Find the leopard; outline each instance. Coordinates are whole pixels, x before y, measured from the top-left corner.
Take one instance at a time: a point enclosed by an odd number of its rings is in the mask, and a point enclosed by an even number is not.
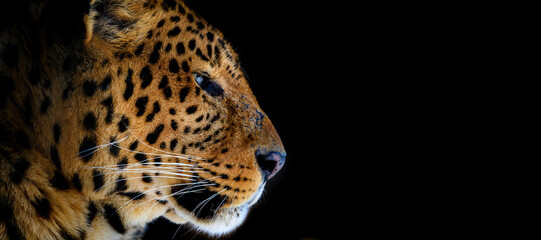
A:
[[[0,239],[141,239],[150,223],[160,218],[218,237],[230,234],[240,227],[261,196],[267,183],[284,167],[286,151],[276,129],[255,98],[237,53],[221,32],[192,10],[186,2],[179,0],[22,0],[2,3],[0,23]]]

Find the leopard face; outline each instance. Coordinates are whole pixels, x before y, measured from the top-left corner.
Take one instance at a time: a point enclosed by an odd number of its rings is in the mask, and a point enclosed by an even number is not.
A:
[[[265,183],[283,167],[286,153],[279,137],[270,120],[259,106],[249,86],[236,54],[220,32],[178,1],[129,1],[97,0],[88,2],[88,10],[83,11],[83,20],[74,33],[83,33],[71,43],[57,43],[58,33],[49,39],[50,50],[40,53],[39,60],[27,56],[16,43],[2,42],[3,47],[13,43],[17,53],[16,68],[2,68],[3,74],[14,80],[20,75],[22,80],[9,82],[13,102],[8,98],[1,100],[7,111],[17,111],[17,104],[37,112],[25,123],[15,117],[4,120],[17,128],[13,133],[22,133],[31,150],[24,148],[16,153],[25,157],[27,164],[19,183],[37,187],[48,203],[46,221],[71,234],[80,228],[89,240],[125,234],[159,217],[164,217],[178,224],[189,224],[208,233],[218,235],[232,231],[243,222],[251,206],[257,202],[264,189]],[[17,206],[18,202],[11,194],[5,204]],[[18,207],[10,207],[14,212],[14,223],[27,221],[16,217]],[[63,214],[75,210],[74,217],[63,219]],[[5,145],[2,149],[20,149],[16,146]],[[32,86],[31,91],[23,90],[26,85]],[[45,24],[54,21],[44,17]],[[44,14],[50,9],[45,3]],[[45,27],[44,34],[51,32]],[[51,236],[59,235],[52,230]]]

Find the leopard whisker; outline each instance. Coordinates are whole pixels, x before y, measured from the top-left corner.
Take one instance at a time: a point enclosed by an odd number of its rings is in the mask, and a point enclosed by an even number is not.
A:
[[[97,166],[87,166],[80,169],[95,169],[116,170],[120,172],[121,172],[125,170],[133,169],[135,167],[137,168],[150,170],[153,169],[167,169],[179,171],[187,171],[184,169],[197,170],[203,170],[205,169],[197,166],[187,166],[181,165],[180,167],[172,166],[151,166],[157,164],[151,164],[150,163],[151,167],[145,168],[140,168],[145,166],[147,166],[146,165],[139,163],[135,163],[137,164],[121,164],[117,165]]]
[[[157,189],[159,189],[169,187],[177,186],[179,184],[172,184],[174,185],[159,186],[161,187],[152,188],[137,195],[129,200],[121,206],[114,212],[116,212],[118,211],[129,203],[133,201],[139,197],[149,192],[154,191]],[[202,183],[203,182],[200,182],[196,183],[190,183],[194,185],[189,187],[189,188],[193,188],[199,186],[198,183]],[[206,184],[200,184],[200,186],[205,186],[214,185],[216,184],[210,184],[204,185]]]
[[[182,159],[189,160],[194,160],[194,158],[199,158],[199,160],[207,160],[209,159],[202,158],[195,156],[194,156],[183,154],[174,153],[158,149],[151,146],[147,144],[136,136],[131,130],[128,126],[127,129],[139,142],[140,142],[144,145],[158,152],[166,153],[167,154],[172,155],[170,154],[175,155]],[[187,156],[189,157],[186,157]]]
[[[106,142],[106,144],[99,145],[79,152],[72,156],[77,156],[87,152],[92,151],[84,156],[81,157],[85,157],[96,152],[105,147],[115,144],[117,144],[127,139],[128,137],[128,136],[124,138],[117,141],[111,142],[108,141],[102,137],[98,134],[93,131],[96,135]],[[98,150],[95,150],[96,149]],[[96,151],[93,151],[94,150]]]
[[[108,186],[125,180],[140,179],[145,178],[142,176],[138,177],[133,177],[118,179],[112,182],[108,182],[101,187],[95,190],[96,191],[98,191]],[[174,177],[164,176],[154,176],[151,178],[161,178],[174,179],[192,181],[196,181],[192,179]]]
[[[151,162],[144,164],[137,162],[137,163],[117,164],[113,165],[97,166],[88,166],[83,168],[95,168],[97,169],[102,168],[106,168],[117,169],[120,167],[125,168],[129,168],[133,166],[141,167],[139,166],[144,165],[148,164],[154,168],[162,167],[160,166],[155,166],[158,165],[173,165],[169,168],[182,169],[186,168],[195,169],[205,169],[201,167],[200,166],[182,163],[173,163],[161,162],[157,163],[155,162]],[[172,167],[174,166],[181,166],[179,167]]]
[[[175,193],[171,193],[173,194],[170,194],[156,198],[153,198],[140,203],[138,205],[134,206],[129,210],[126,212],[128,213],[132,211],[136,208],[143,204],[151,201],[160,200],[165,200],[170,197],[175,195]],[[182,192],[183,194],[188,193],[203,191],[205,188],[193,190],[190,190],[194,187],[190,187],[192,188],[186,189],[186,191]],[[202,187],[214,185],[216,184],[209,184],[207,185],[200,185],[195,187]],[[157,201],[149,208],[153,208],[157,203],[158,205],[159,201]],[[170,186],[174,186],[185,185],[183,184],[176,184],[172,185],[168,185]],[[188,191],[189,190],[191,191]]]
[[[75,155],[75,156],[85,152],[90,151],[94,149],[99,148],[99,149],[84,156],[83,157],[87,156],[103,148],[114,144],[118,145],[116,147],[130,152],[138,153],[163,157],[169,157],[187,160],[191,161],[196,160],[209,160],[207,159],[195,156],[170,152],[161,150],[153,147],[147,144],[139,138],[133,133],[129,127],[127,127],[128,132],[123,133],[127,135],[131,134],[134,137],[140,142],[144,145],[156,151],[161,152],[167,154],[162,154],[152,153],[137,151],[129,149],[119,146],[118,143],[122,142],[129,138],[129,135],[123,138],[116,141],[110,142],[109,141],[92,130],[93,133],[107,143],[102,145],[91,148],[85,150]]]
[[[222,201],[218,206],[214,212],[214,215],[216,215],[218,210],[219,210],[221,206],[225,203],[225,201],[228,197],[229,196],[225,196],[225,197]],[[235,194],[236,196],[236,193]]]
[[[195,215],[196,216],[198,216],[199,215],[201,211],[207,203],[222,192],[226,190],[227,189],[222,189],[222,190],[216,193],[204,200],[200,203],[193,209],[191,213]],[[200,208],[198,212],[195,214],[193,213],[198,209],[196,208]]]
[[[153,173],[157,173],[161,174],[177,176],[184,177],[193,177],[193,175],[188,174],[176,173],[172,172],[155,170],[143,169],[126,169],[121,172],[117,171],[109,171],[104,173],[100,173],[103,175],[112,174],[119,174],[124,172],[141,173],[148,172]],[[204,173],[202,172],[195,172],[198,173]]]

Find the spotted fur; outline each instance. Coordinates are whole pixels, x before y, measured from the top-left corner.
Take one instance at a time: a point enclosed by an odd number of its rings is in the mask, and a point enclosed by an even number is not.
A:
[[[183,3],[175,0],[89,0],[24,0],[4,8],[0,32],[0,156],[0,239],[129,239],[141,237],[147,224],[158,217],[164,217],[178,224],[190,224],[208,233],[217,235],[229,232],[242,223],[250,207],[258,200],[266,181],[283,166],[285,154],[281,141],[267,116],[262,112],[249,87],[236,54],[220,32],[198,16]]]

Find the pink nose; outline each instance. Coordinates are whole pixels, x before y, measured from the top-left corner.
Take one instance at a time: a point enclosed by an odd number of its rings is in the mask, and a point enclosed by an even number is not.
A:
[[[263,176],[263,181],[267,181],[271,178],[278,173],[283,166],[285,162],[285,158],[286,154],[274,151],[269,152],[267,153],[263,153],[259,151],[256,154],[256,158],[261,171]]]

